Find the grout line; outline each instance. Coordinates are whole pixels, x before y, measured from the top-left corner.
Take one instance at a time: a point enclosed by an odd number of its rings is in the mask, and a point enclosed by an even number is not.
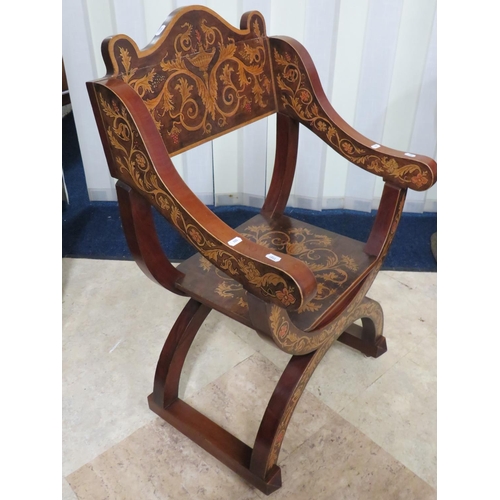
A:
[[[113,346],[109,352],[110,353],[111,353],[117,348],[119,344],[123,342],[124,339],[123,338],[121,339]]]
[[[387,274],[387,276],[401,284],[405,286],[411,290],[415,289],[414,288],[403,282],[396,278],[390,274]]]
[[[386,370],[382,373],[360,392],[341,409],[338,413],[342,413],[349,406],[357,401],[360,397],[362,395],[381,378],[385,375],[391,370],[407,356],[413,351],[409,350],[398,359]]]

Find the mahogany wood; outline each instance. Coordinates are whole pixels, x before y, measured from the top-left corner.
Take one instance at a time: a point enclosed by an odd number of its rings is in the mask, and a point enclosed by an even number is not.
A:
[[[176,321],[170,333],[167,338],[158,361],[154,381],[153,398],[156,404],[165,409],[178,398],[178,390],[180,377],[183,365],[187,354],[197,332],[211,310],[210,308],[192,299],[186,305]]]
[[[261,212],[271,218],[282,214],[286,206],[292,186],[295,171],[298,147],[299,122],[282,113],[277,113],[277,133],[275,161],[271,183],[263,206]]]
[[[401,201],[400,197],[401,189],[385,183],[378,211],[374,223],[364,250],[369,255],[380,256],[383,250],[392,225],[394,224],[394,215],[397,210],[398,205]]]
[[[342,343],[359,351],[367,356],[376,358],[387,352],[387,345],[385,337],[383,335],[379,335],[377,339],[372,341],[364,339],[363,328],[355,324],[347,328],[346,330],[337,340]],[[363,327],[365,324],[365,317],[363,320]]]
[[[316,350],[305,355],[292,356],[279,381],[265,411],[254,445],[254,449],[250,469],[264,478],[276,465],[287,428],[295,408],[315,369],[337,337],[335,335],[331,337]],[[352,316],[353,320],[359,319],[363,320],[362,332],[360,336],[364,341],[361,345],[362,349],[368,351],[372,341],[381,342],[382,336],[382,329],[381,308],[379,304],[365,297]],[[357,348],[354,344],[352,347]]]
[[[269,259],[265,248],[244,238],[236,246],[229,243],[241,235],[224,223],[195,196],[176,171],[154,122],[142,100],[134,90],[118,79],[107,79],[94,83],[90,96],[97,105],[97,120],[102,123],[101,130],[107,130],[110,138],[104,143],[108,150],[112,165],[109,172],[138,191],[176,228],[183,237],[217,267],[238,281],[251,292],[259,296],[263,300],[277,303],[290,310],[298,309],[316,294],[316,282],[310,268],[290,255],[281,255],[279,262]],[[279,297],[279,289],[285,289],[294,295],[295,301],[286,305]],[[255,279],[256,274],[269,277],[265,282]]]
[[[160,355],[148,404],[152,410],[266,495],[281,487],[281,471],[277,464],[282,442],[294,410],[314,370],[336,339],[368,356],[378,357],[387,350],[383,329],[383,313],[379,304],[366,297],[389,249],[402,213],[407,189],[424,190],[436,183],[437,167],[435,161],[419,154],[411,155],[375,144],[348,125],[335,111],[325,95],[311,57],[302,45],[288,37],[267,37],[263,16],[255,11],[244,14],[238,30],[208,8],[199,6],[174,10],[150,44],[142,50],[126,35],[111,37],[103,41],[103,55],[107,69],[106,77],[86,84],[111,175],[117,179],[117,192],[124,232],[133,257],[145,274],[169,291],[190,297],[168,336]],[[212,308],[251,328],[292,356],[269,401],[252,449],[177,397],[181,370],[195,335]],[[277,113],[277,136],[275,164],[270,188],[260,214],[235,229],[228,227],[193,194],[172,165],[171,157],[273,113]],[[309,128],[334,150],[359,167],[384,178],[385,184],[377,216],[367,242],[359,242],[283,215],[292,185],[297,157],[299,124]],[[163,252],[155,230],[151,207],[155,208],[199,253],[175,268]]]
[[[151,211],[151,205],[140,195],[122,181],[117,181],[116,187],[122,223],[128,246],[136,263],[147,276],[171,292],[181,295],[186,295],[176,287],[176,281],[184,276],[170,262],[164,253],[158,238]]]
[[[382,176],[384,180],[403,188],[410,188],[420,191],[428,189],[437,181],[437,163],[432,159],[422,155],[410,153],[411,157],[402,152],[377,144],[362,135],[344,121],[333,108],[324,92],[316,69],[309,53],[299,42],[286,36],[270,38],[270,45],[273,56],[274,77],[277,82],[277,93],[278,111],[287,114],[309,128],[337,152],[356,165],[376,175]]]
[[[271,218],[263,214],[258,214],[236,228],[239,234],[251,241],[264,245],[268,250],[280,255],[290,251],[297,258],[317,269],[313,273],[320,289],[320,294],[310,301],[311,310],[290,314],[293,323],[302,330],[309,331],[326,322],[331,315],[330,310],[344,299],[367,276],[376,263],[376,259],[363,251],[364,247],[363,243],[283,215]],[[251,321],[248,306],[248,293],[243,286],[224,274],[199,255],[195,255],[179,265],[177,269],[185,275],[175,285],[187,295],[192,296],[201,302],[209,301],[207,305],[224,313],[231,311],[237,320],[251,327],[259,327]],[[336,280],[333,284],[331,273],[335,274]],[[348,254],[348,260],[341,257]]]
[[[371,317],[365,316],[361,317],[362,326],[355,324],[350,325],[339,337],[338,341],[355,349],[361,352],[367,356],[376,358],[387,351],[387,345],[385,337],[382,335],[383,329],[383,311],[379,304],[372,301],[377,311],[372,310]]]
[[[281,470],[277,465],[272,469],[265,480],[251,471],[249,466],[252,452],[251,448],[182,400],[177,400],[166,409],[157,406],[150,394],[148,400],[150,409],[221,462],[259,490],[268,495],[281,487]]]
[[[153,392],[148,398],[149,406],[152,410],[227,466],[266,494],[270,493],[281,486],[281,476],[279,467],[275,466],[265,477],[250,471],[250,464],[252,449],[224,429],[178,398],[178,390],[181,371],[191,344],[195,336],[211,309],[191,298],[184,308],[170,332],[160,355],[155,375]]]

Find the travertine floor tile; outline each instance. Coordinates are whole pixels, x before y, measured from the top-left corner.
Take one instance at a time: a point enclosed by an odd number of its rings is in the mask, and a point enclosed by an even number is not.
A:
[[[167,292],[147,279],[133,262],[63,259],[63,472],[68,478],[75,492],[63,482],[63,500],[85,499],[212,498],[257,499],[256,491],[211,456],[154,415],[147,406],[146,396],[151,392],[156,361],[166,337],[187,299]],[[284,488],[272,497],[292,499],[381,498],[435,498],[435,492],[420,477],[435,487],[435,426],[436,274],[381,272],[368,295],[382,304],[389,351],[376,361],[336,342],[318,367],[290,423],[279,462],[283,466]],[[199,332],[187,358],[181,379],[180,396],[251,446],[267,402],[290,357],[262,339],[254,332],[213,310]],[[334,412],[342,412],[348,423]]]
[[[381,304],[384,312],[384,334],[387,340],[388,351],[377,359],[365,357],[358,352],[337,342],[331,348],[316,370],[307,389],[336,411],[340,412],[352,401],[408,353],[416,347],[429,335],[436,335],[436,299],[435,274],[429,273],[401,273],[388,271],[379,273],[368,295]],[[415,274],[427,274],[427,282],[421,278],[411,278]]]
[[[248,485],[192,442],[169,425],[157,418],[67,477],[79,500],[149,500],[170,499],[174,500],[191,499],[234,499],[249,500],[256,497],[255,490]],[[203,459],[208,458],[209,464]]]
[[[256,353],[193,396],[188,402],[197,409],[247,444],[252,447],[263,415],[268,402],[281,374],[281,370],[260,354]],[[328,407],[309,393],[305,392],[298,404],[289,425],[282,447],[279,462],[329,421],[333,413]]]
[[[388,271],[379,273],[368,295],[375,300],[379,301],[384,311],[388,340],[397,340],[401,342],[410,350],[417,345],[429,334],[436,335],[437,317],[437,273],[417,273]]]
[[[309,439],[283,461],[282,468],[283,487],[272,495],[272,499],[301,500],[311,499],[318,500],[429,500],[437,498],[435,490],[405,467],[353,426],[336,414],[330,422]],[[267,498],[259,492],[260,498]]]
[[[196,336],[186,358],[181,377],[179,391],[179,396],[183,398],[191,396],[203,387],[223,374],[239,363],[253,354],[255,350],[233,333],[229,327],[231,320],[216,311],[211,311]]]
[[[154,418],[154,414],[149,410],[146,398],[151,393],[156,363],[166,337],[187,299],[165,291],[145,277],[134,262],[102,261],[63,259],[63,274],[65,278],[63,312],[63,474],[67,475]],[[181,380],[181,396],[195,392],[252,354],[254,350],[228,329],[226,324],[211,314],[193,342]],[[222,348],[225,356],[219,356]]]
[[[437,438],[436,419],[436,337],[431,335],[416,348],[402,359],[342,411],[341,415],[358,428],[397,459],[430,484],[436,487],[436,442]]]
[[[62,500],[78,500],[78,499],[74,492],[65,478],[62,478]]]
[[[287,365],[291,357],[291,355],[280,350],[271,339],[268,340],[263,338],[253,330],[228,318],[223,319],[228,323],[229,328],[239,337],[243,340],[256,351],[260,353],[275,364],[282,372]]]

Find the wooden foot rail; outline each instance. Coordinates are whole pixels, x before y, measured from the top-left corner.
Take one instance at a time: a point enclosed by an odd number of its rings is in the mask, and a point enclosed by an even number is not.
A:
[[[211,309],[191,298],[184,308],[169,334],[160,356],[155,376],[153,393],[148,397],[150,409],[251,484],[267,495],[281,487],[281,470],[277,463],[282,444],[287,428],[296,406],[318,364],[336,339],[334,336],[314,352],[300,356],[292,355],[271,397],[261,422],[255,441],[253,449],[177,397],[181,371],[189,349],[195,336]],[[379,305],[366,297],[362,303],[370,302],[374,303],[369,316],[360,318],[363,326],[351,325],[341,336],[343,342],[367,355],[376,357],[384,352],[385,340],[381,333],[383,324],[382,311]]]

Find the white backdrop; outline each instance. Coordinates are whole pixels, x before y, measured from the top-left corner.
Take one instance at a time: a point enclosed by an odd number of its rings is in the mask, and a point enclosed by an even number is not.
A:
[[[84,83],[104,75],[105,70],[100,51],[101,40],[110,35],[124,33],[132,37],[140,47],[146,46],[171,11],[178,7],[195,3],[208,6],[238,28],[241,15],[248,10],[259,10],[266,18],[268,35],[291,35],[308,49],[317,68],[326,93],[340,115],[362,133],[374,141],[396,149],[424,154],[436,159],[436,0],[194,0],[64,0],[63,5],[63,54],[90,200],[115,200],[114,181],[110,178]],[[176,167],[193,191],[207,204],[261,206],[272,174],[275,146],[275,117],[269,117],[174,158]],[[343,208],[365,211],[377,208],[382,190],[382,180],[354,166],[327,147],[308,130],[301,127],[296,176],[289,205],[308,209]],[[437,211],[437,192],[436,186],[423,193],[410,192],[404,210],[414,212]]]

